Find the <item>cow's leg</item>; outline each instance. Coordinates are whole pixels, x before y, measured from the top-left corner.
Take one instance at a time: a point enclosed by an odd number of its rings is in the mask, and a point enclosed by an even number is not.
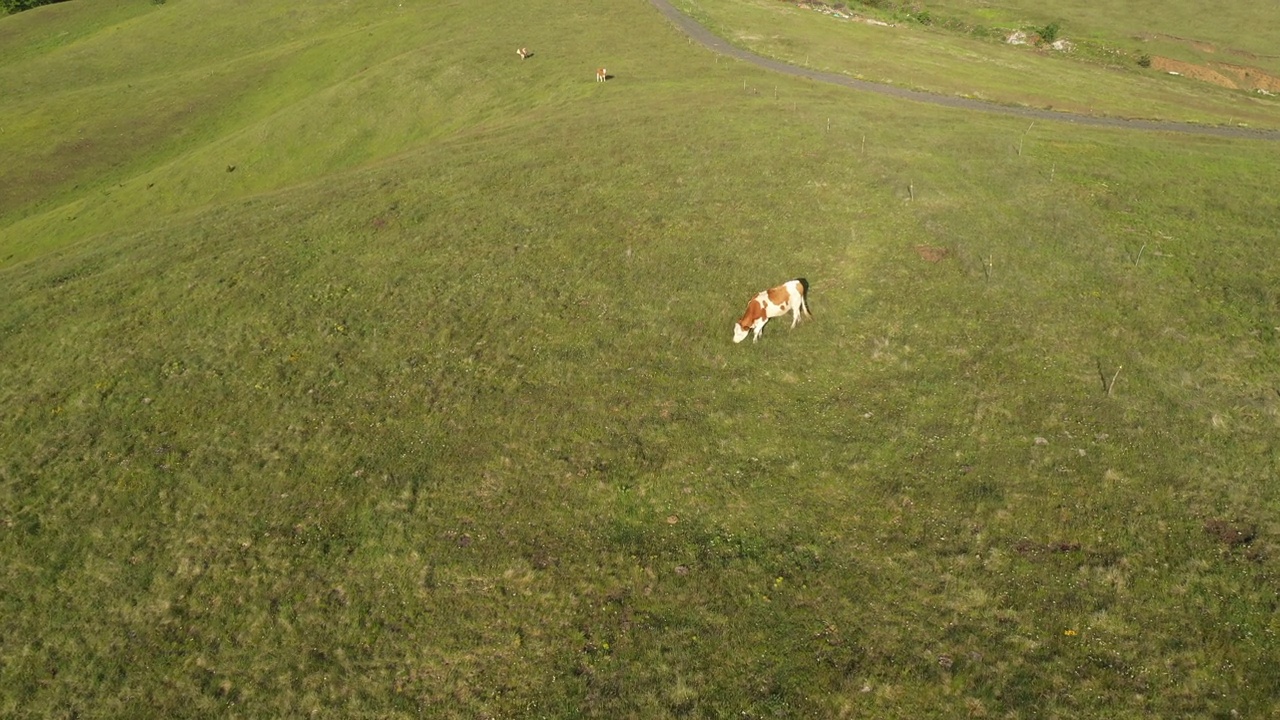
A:
[[[792,328],[793,328],[800,322],[803,312],[805,312],[805,304],[803,298],[802,298],[792,306],[793,319]]]

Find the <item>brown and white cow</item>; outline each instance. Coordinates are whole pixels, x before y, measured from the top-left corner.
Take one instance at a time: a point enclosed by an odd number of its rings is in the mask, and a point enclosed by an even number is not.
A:
[[[608,78],[607,69],[602,67],[596,70],[596,82],[605,82]]]
[[[753,342],[760,338],[764,326],[770,318],[781,316],[790,311],[793,315],[792,329],[800,320],[802,315],[812,317],[807,304],[808,282],[802,277],[761,292],[749,301],[745,314],[734,325],[734,343],[740,343],[750,334],[754,335]]]
[[[531,55],[527,48],[518,48],[517,53],[521,58],[522,60],[525,59]]]

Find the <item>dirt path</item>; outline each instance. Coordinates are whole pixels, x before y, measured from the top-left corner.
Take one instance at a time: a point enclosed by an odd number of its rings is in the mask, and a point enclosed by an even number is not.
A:
[[[865,81],[843,75],[804,68],[761,56],[732,45],[676,9],[665,0],[650,0],[651,4],[664,16],[695,41],[711,50],[776,72],[908,100],[952,108],[1002,114],[1032,119],[1065,122],[1082,125],[1272,141],[1280,141],[1280,131],[1162,121],[1090,116],[1051,110],[1007,106],[966,98],[936,94]]]

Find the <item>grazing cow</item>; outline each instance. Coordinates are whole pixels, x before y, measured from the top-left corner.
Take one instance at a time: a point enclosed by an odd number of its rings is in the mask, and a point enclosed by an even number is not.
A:
[[[770,318],[781,316],[790,311],[793,315],[792,329],[800,320],[802,314],[808,317],[812,317],[807,304],[808,283],[804,278],[799,278],[759,293],[749,301],[745,314],[734,325],[734,342],[739,343],[750,334],[754,335],[753,342],[760,338],[764,326]]]
[[[522,60],[525,59],[531,55],[527,48],[522,48],[517,49],[517,54],[520,56]]]
[[[607,71],[604,67],[596,69],[596,82],[605,82],[608,78]]]

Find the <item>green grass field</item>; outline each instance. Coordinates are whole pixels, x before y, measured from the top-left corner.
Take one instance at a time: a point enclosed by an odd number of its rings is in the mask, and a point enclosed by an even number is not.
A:
[[[509,6],[413,0],[340,4],[79,0],[0,18],[0,559],[0,715],[7,717],[1070,717],[1268,717],[1280,712],[1280,257],[1280,143],[1102,129],[935,108],[772,74],[694,46],[645,1],[534,0]],[[760,344],[732,345],[730,327],[754,291],[799,275],[811,282],[812,321],[770,323]],[[971,41],[937,32],[913,40],[945,57]],[[1087,84],[1094,65],[1062,62],[1065,81]],[[1122,78],[1134,96],[1166,81],[1135,73]],[[1234,100],[1208,88],[1196,100],[1221,111]]]
[[[996,5],[959,0],[901,4],[869,0],[865,6],[853,2],[847,14],[879,21],[879,25],[838,18],[788,0],[674,0],[674,4],[739,47],[802,66],[892,85],[984,100],[1004,105],[1053,109],[1080,114],[1280,129],[1280,57],[1274,50],[1280,42],[1280,6],[1251,5],[1208,11],[1201,5],[1180,2],[1155,9],[1156,3],[1055,3],[1051,9],[1030,1]],[[1154,54],[1221,70],[1223,65],[1236,66],[1241,73],[1272,77],[1271,94],[1213,85],[1139,65]],[[1050,24],[1058,25],[1060,37],[1073,45],[1070,52],[1007,44],[1004,39],[1014,30],[1040,28]],[[844,5],[818,1],[820,6]]]

